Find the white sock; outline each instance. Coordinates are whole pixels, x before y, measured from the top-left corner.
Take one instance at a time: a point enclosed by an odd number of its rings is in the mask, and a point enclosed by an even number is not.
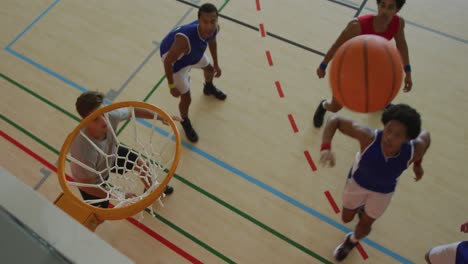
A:
[[[355,244],[359,242],[358,238],[357,240],[354,233],[352,233],[352,235],[350,237],[350,241]]]

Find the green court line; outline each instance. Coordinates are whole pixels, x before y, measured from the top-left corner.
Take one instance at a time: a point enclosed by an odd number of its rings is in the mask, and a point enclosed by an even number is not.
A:
[[[174,173],[174,178],[189,186],[195,190],[209,198],[228,209],[254,224],[261,228],[280,239],[286,242],[292,246],[322,262],[323,263],[332,263],[321,256],[282,234],[270,227],[244,212],[208,192],[182,177]]]
[[[0,118],[7,122],[9,124],[22,132],[40,144],[45,147],[50,151],[58,155],[60,154],[60,152],[42,140],[31,133],[12,121],[1,114],[0,113]]]
[[[147,102],[151,96],[156,90],[158,88],[165,78],[165,76],[162,76],[162,77],[158,82],[152,89],[148,95],[144,98],[143,102]],[[117,136],[120,135],[120,134],[128,124],[130,121],[131,120],[127,120],[117,132]]]
[[[225,0],[225,1],[218,10],[218,12],[221,12],[228,3],[230,0]]]
[[[153,217],[157,218],[159,220],[177,231],[185,236],[197,244],[198,244],[214,254],[221,259],[228,263],[237,263],[232,260],[216,251],[209,246],[205,244],[187,232],[177,226],[157,213],[153,211]],[[144,210],[149,214],[151,214],[151,211],[147,208]]]
[[[161,84],[164,80],[166,77],[167,76],[163,75],[153,88],[146,96],[143,100],[145,102],[147,102],[151,96]]]
[[[0,77],[1,77],[14,85],[18,87],[37,98],[44,102],[50,106],[54,108],[59,109],[55,104],[43,97],[38,94],[30,89],[17,82],[12,79],[1,73],[0,72]],[[60,109],[60,111],[70,117],[76,121],[81,121],[81,119],[69,112],[63,109]]]
[[[167,76],[163,75],[153,88],[145,97],[143,100],[145,102],[147,102],[149,99],[151,97],[158,87],[159,87],[166,77]],[[218,10],[219,13],[221,13],[221,12],[229,2],[231,0],[225,0],[225,1]],[[122,133],[123,128],[127,125],[125,123],[120,130],[119,130],[117,134],[118,136],[121,131]]]
[[[153,88],[145,97],[143,100],[145,102],[147,102],[152,95],[161,84],[167,76],[163,75]],[[218,10],[219,14],[222,11],[229,2],[231,0],[225,0],[224,2]]]
[[[332,263],[321,256],[302,245],[289,238],[244,212],[203,189],[181,176],[177,174],[174,174],[174,178],[175,178],[193,189],[219,204],[268,232],[292,246],[324,263]],[[1,77],[10,82],[16,86],[48,104],[48,105],[65,114],[72,116],[74,120],[81,120],[72,114],[61,108],[57,105],[53,103],[42,97],[37,96],[37,94],[31,91],[31,90],[0,73]],[[59,152],[46,143],[25,130],[18,125],[15,124],[14,126],[27,135],[31,137],[52,151],[57,154]],[[9,123],[14,123],[2,115],[0,117]],[[217,256],[219,256],[215,253],[211,252]]]
[[[195,237],[189,233],[163,217],[155,213],[153,217],[159,220],[172,228],[181,234],[197,244],[211,253],[216,256],[228,263],[236,263],[230,259]],[[0,113],[0,118],[8,123],[13,125],[18,130],[30,137],[56,154],[59,155],[59,150],[55,149],[46,143],[42,140],[35,136],[24,128],[15,123]],[[146,212],[150,213],[149,210]]]

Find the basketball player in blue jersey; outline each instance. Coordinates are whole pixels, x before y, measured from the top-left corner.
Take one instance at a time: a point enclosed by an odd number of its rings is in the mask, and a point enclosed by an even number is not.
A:
[[[437,246],[430,249],[425,255],[425,259],[428,264],[464,264],[468,263],[468,240],[466,241],[461,241],[449,244]],[[460,228],[460,232],[468,233],[468,221],[467,223],[462,224]]]
[[[329,118],[324,129],[322,141],[320,162],[325,165],[334,166],[335,158],[331,148],[331,143],[336,130],[357,140],[360,145],[360,150],[356,156],[355,162],[349,172],[347,181],[343,194],[343,205],[342,220],[346,223],[352,221],[358,212],[360,219],[353,232],[346,235],[344,242],[337,247],[334,253],[335,260],[342,261],[359,241],[370,233],[372,224],[383,214],[390,202],[396,187],[399,176],[412,164],[416,182],[420,180],[424,173],[421,163],[422,159],[430,144],[430,134],[426,131],[421,131],[421,121],[419,113],[408,105],[398,104],[384,110],[381,120],[384,126],[383,130],[375,130],[350,119],[336,115]]]
[[[181,123],[188,139],[192,142],[198,142],[198,136],[194,129],[188,116],[189,107],[191,102],[190,85],[190,78],[189,73],[192,68],[199,68],[203,70],[205,79],[204,90],[204,95],[211,95],[220,100],[226,100],[226,94],[213,85],[213,77],[221,77],[221,70],[218,63],[217,52],[217,44],[216,37],[219,32],[220,28],[218,24],[218,12],[215,6],[207,3],[202,5],[199,9],[198,14],[198,20],[186,25],[177,28],[168,34],[163,40],[160,47],[160,52],[169,86],[170,92],[174,97],[180,97],[179,109],[183,121]],[[213,66],[205,52],[208,46],[213,60]]]

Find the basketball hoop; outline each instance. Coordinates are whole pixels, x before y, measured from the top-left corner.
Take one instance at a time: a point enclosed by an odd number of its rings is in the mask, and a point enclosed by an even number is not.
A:
[[[162,196],[177,167],[181,153],[181,138],[174,120],[163,110],[153,105],[143,102],[127,101],[113,104],[100,108],[82,120],[79,124],[67,137],[61,149],[58,164],[58,177],[62,192],[55,201],[56,205],[89,229],[93,231],[105,220],[115,220],[124,219],[140,212],[151,205]],[[107,155],[94,144],[84,131],[89,123],[103,115],[112,134],[115,150],[124,147],[131,153],[121,157],[116,151]],[[72,155],[70,151],[73,141],[78,137],[83,137],[90,145],[95,147],[99,155],[104,155],[107,165],[105,169],[100,171],[95,170]],[[109,121],[109,112],[123,108],[129,109],[130,117],[129,126],[133,126],[133,129],[127,129],[128,134],[133,134],[133,139],[123,145]],[[101,208],[91,205],[92,201],[86,201],[72,191],[71,186],[75,186],[79,188],[96,188],[108,193],[102,200],[114,203],[112,208]],[[70,163],[96,175],[101,179],[98,183],[82,183],[67,175],[67,171],[70,171]],[[154,113],[154,119],[141,122],[135,118],[135,108],[141,108]],[[116,164],[116,159],[121,159],[126,165],[130,164],[135,168],[129,170]],[[137,156],[138,162],[129,160],[129,155]],[[125,193],[130,191],[135,194],[128,198]],[[144,191],[138,180],[139,178],[146,187]],[[167,126],[157,119],[157,115],[164,120]],[[169,133],[158,126],[169,128]],[[144,122],[151,128],[142,127]]]

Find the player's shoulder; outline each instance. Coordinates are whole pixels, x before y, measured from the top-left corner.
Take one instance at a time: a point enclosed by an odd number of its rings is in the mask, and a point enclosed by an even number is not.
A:
[[[345,29],[348,32],[353,33],[353,35],[357,35],[360,34],[361,30],[361,25],[358,19],[359,18],[355,18],[348,22],[348,23]]]
[[[398,18],[400,22],[404,22],[406,20],[400,15],[398,14],[394,14],[396,15],[394,16]]]
[[[120,121],[120,120],[129,118],[130,116],[130,109],[128,108],[125,107],[121,108],[115,109],[109,112],[108,115],[111,120],[116,120]]]
[[[395,15],[398,17],[399,21],[399,23],[400,27],[404,27],[405,23],[405,19],[402,17],[398,15]]]
[[[349,21],[347,26],[349,27],[360,26],[359,18],[357,17],[355,18],[354,18]]]

